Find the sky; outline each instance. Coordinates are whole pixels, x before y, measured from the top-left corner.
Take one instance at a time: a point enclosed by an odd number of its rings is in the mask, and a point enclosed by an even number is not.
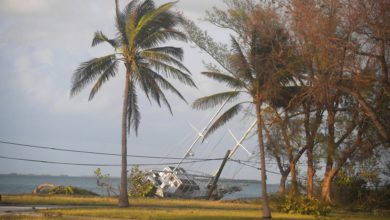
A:
[[[123,82],[123,71],[104,85],[92,101],[88,101],[89,87],[73,98],[69,97],[72,74],[80,63],[112,52],[110,47],[103,45],[91,48],[94,31],[101,31],[110,37],[115,34],[114,16],[115,10],[114,0],[0,0],[0,140],[28,144],[70,149],[114,153],[120,153],[120,128]],[[140,105],[142,118],[138,137],[131,133],[128,139],[128,154],[140,155],[182,157],[197,135],[191,126],[201,130],[216,110],[198,111],[174,96],[168,95],[173,111],[172,116],[166,108],[159,108],[155,103],[150,104],[145,97],[140,95]],[[208,79],[200,74],[204,69],[203,61],[211,63],[212,59],[191,44],[172,42],[176,46],[184,47],[184,63],[191,72],[198,89],[190,88],[170,80],[179,89],[190,104],[197,98],[227,89],[221,85]],[[62,162],[105,164],[119,164],[121,158],[114,156],[102,156],[28,148],[0,143],[0,156]],[[238,118],[222,128],[206,142],[196,145],[194,149],[195,157],[210,158],[222,158],[226,151],[234,146],[235,142],[228,132],[229,128],[239,139],[252,122],[252,118],[238,116]],[[75,176],[92,175],[96,167],[60,165],[0,159],[0,173],[43,174],[58,175],[62,174]],[[182,0],[174,6],[206,31],[215,39],[221,42],[228,42],[229,34],[201,20],[207,10],[211,10],[213,6],[224,7],[222,0]],[[241,166],[233,162],[228,162],[222,174],[224,178],[260,179],[259,170]],[[202,173],[215,173],[220,161],[183,165],[184,168]],[[128,163],[158,163],[173,162],[168,160],[129,158]],[[244,141],[244,146],[251,152],[257,149],[256,138],[252,137]],[[119,177],[120,167],[102,167],[103,172]],[[239,149],[233,158],[243,160],[248,159],[248,155],[243,149]],[[279,175],[269,174],[267,182],[278,183]],[[164,166],[146,166],[142,169],[160,169]],[[121,7],[126,4],[128,0],[120,0]],[[159,0],[155,3],[159,5],[168,1]],[[276,171],[276,166],[268,169]]]

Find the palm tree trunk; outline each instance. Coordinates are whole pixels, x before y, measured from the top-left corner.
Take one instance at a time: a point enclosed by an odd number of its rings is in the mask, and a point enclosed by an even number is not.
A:
[[[127,207],[129,206],[127,189],[127,111],[129,99],[128,98],[128,93],[130,81],[130,74],[128,70],[126,73],[125,80],[125,84],[123,101],[122,112],[122,121],[121,126],[122,132],[121,137],[122,139],[121,144],[122,142],[121,151],[121,172],[120,187],[120,191],[118,205],[120,207]]]
[[[260,101],[256,100],[255,99],[256,106],[256,110],[258,135],[258,139],[260,154],[260,158],[261,178],[261,187],[262,197],[263,219],[267,219],[271,218],[271,211],[269,207],[269,203],[267,191],[266,180],[266,176],[265,155],[265,149],[262,130],[262,122],[261,109],[261,105]]]

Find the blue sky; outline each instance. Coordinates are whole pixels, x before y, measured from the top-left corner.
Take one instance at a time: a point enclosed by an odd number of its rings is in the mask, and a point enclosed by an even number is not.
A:
[[[123,81],[123,72],[106,84],[93,100],[88,102],[88,90],[73,98],[69,98],[70,80],[73,72],[81,62],[110,53],[110,48],[105,46],[90,48],[93,32],[100,30],[109,36],[114,34],[114,0],[85,0],[81,1],[71,0],[66,1],[56,0],[1,0],[0,5],[0,120],[0,140],[81,150],[120,153],[120,121]],[[214,111],[196,111],[175,97],[168,96],[175,115],[170,115],[167,109],[152,105],[144,99],[141,102],[142,119],[138,137],[129,135],[128,150],[130,154],[181,157],[196,136],[189,124],[201,129]],[[200,72],[204,70],[202,61],[210,62],[210,57],[188,44],[173,42],[177,46],[183,46],[185,53],[184,63],[192,73],[194,81],[199,86],[198,90],[174,83],[180,89],[190,104],[197,98],[218,91],[224,91],[224,87],[201,76]],[[0,155],[4,156],[66,162],[119,164],[119,157],[97,156],[32,149],[0,144]],[[234,140],[226,133],[229,127],[238,138],[250,124],[253,119],[240,117],[223,128],[205,144],[197,145],[194,150],[197,157],[223,157],[226,151],[234,145]],[[0,173],[26,173],[43,174],[92,175],[95,167],[83,167],[45,164],[0,159]],[[175,6],[187,16],[193,19],[213,37],[223,42],[229,38],[227,33],[198,20],[213,6],[223,7],[222,1],[200,0],[182,0]],[[241,168],[235,164],[229,162],[222,176],[250,179],[260,179],[258,170],[250,168]],[[185,168],[207,173],[211,173],[219,167],[219,162],[211,162],[206,164],[187,166]],[[163,161],[128,158],[130,163],[159,163]],[[252,151],[257,149],[255,138],[251,138],[243,144]],[[103,172],[109,173],[114,176],[119,176],[119,167],[103,168]],[[235,158],[245,160],[248,156],[245,151],[239,150]],[[278,176],[270,174],[269,179],[270,183],[278,181]],[[129,1],[121,0],[122,6]],[[159,4],[167,1],[155,1]]]

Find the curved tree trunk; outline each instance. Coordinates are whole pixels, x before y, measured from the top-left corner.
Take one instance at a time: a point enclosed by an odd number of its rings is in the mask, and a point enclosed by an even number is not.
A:
[[[331,175],[331,172],[327,172],[325,175],[322,185],[322,193],[321,197],[324,202],[331,203],[330,191],[331,185],[333,179],[333,175]]]
[[[266,180],[266,176],[265,155],[265,149],[262,130],[262,124],[261,107],[261,103],[257,100],[255,100],[256,106],[257,125],[258,133],[257,131],[258,136],[258,140],[260,153],[260,158],[261,178],[261,187],[262,197],[263,219],[267,219],[271,218],[271,211],[269,206],[269,202],[268,198]]]
[[[288,175],[289,174],[285,175],[282,174],[280,181],[279,188],[278,187],[278,192],[283,195],[285,194],[286,188],[286,182]]]
[[[333,179],[332,172],[334,160],[336,147],[335,140],[335,111],[333,110],[333,106],[327,108],[327,114],[328,112],[327,120],[328,126],[327,124],[328,129],[327,146],[327,157],[326,166],[323,183],[322,184],[322,194],[321,196],[324,202],[326,202],[330,203],[331,201],[330,194],[330,190],[332,179]]]
[[[122,142],[121,151],[121,172],[120,187],[120,191],[118,205],[120,207],[127,207],[129,206],[127,189],[127,111],[129,99],[128,98],[128,94],[130,79],[130,74],[127,70],[125,78],[125,84],[123,101],[122,112],[122,120],[121,127],[122,131],[121,136],[122,139],[121,144]]]

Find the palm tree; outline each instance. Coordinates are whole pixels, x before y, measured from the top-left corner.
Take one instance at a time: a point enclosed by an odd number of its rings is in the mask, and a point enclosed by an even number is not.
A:
[[[79,65],[73,75],[72,81],[71,96],[74,96],[88,85],[94,83],[89,96],[89,100],[93,99],[95,95],[100,89],[103,84],[118,74],[118,65],[122,62],[125,68],[125,81],[122,111],[121,136],[121,177],[119,201],[118,205],[121,207],[129,207],[127,189],[127,131],[129,133],[132,128],[137,136],[140,119],[140,112],[138,104],[137,87],[144,92],[148,99],[156,102],[160,106],[165,105],[172,114],[171,106],[162,90],[168,90],[186,102],[182,95],[166,78],[168,77],[176,79],[185,84],[194,87],[195,85],[191,78],[190,73],[181,62],[183,58],[183,49],[170,46],[163,46],[161,45],[172,39],[185,41],[186,37],[183,33],[175,29],[175,26],[181,22],[180,18],[170,10],[174,2],[164,4],[157,8],[152,0],[147,0],[141,1],[133,0],[120,12],[117,0],[115,0],[116,6],[116,27],[118,32],[115,38],[110,39],[101,32],[96,32],[92,42],[92,47],[102,43],[107,43],[114,48],[114,53],[101,57],[92,59]]]
[[[291,77],[288,72],[285,62],[289,59],[288,37],[286,32],[278,22],[276,14],[274,14],[261,8],[257,8],[252,11],[250,16],[253,20],[247,21],[246,33],[239,38],[231,37],[231,53],[228,58],[229,71],[225,73],[215,71],[203,72],[204,75],[210,78],[226,84],[231,90],[199,98],[193,104],[194,109],[204,109],[216,107],[226,100],[234,104],[216,119],[205,134],[205,138],[238,114],[245,108],[254,107],[255,109],[257,121],[257,132],[260,155],[261,179],[262,186],[261,186],[263,206],[263,218],[271,218],[271,213],[268,200],[266,184],[265,149],[263,137],[263,123],[262,109],[268,104],[277,107],[283,106],[286,107],[291,98],[292,91],[294,87],[287,87],[291,81]],[[243,97],[249,97],[249,101],[241,101]]]

